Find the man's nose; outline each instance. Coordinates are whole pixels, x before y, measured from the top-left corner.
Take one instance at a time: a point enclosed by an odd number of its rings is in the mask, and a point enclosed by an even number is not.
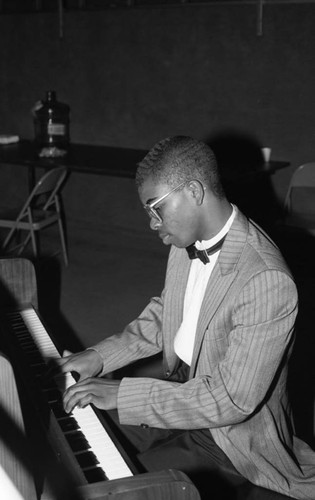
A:
[[[161,224],[161,222],[157,219],[153,217],[151,217],[150,220],[150,228],[153,230],[158,230],[158,229]]]

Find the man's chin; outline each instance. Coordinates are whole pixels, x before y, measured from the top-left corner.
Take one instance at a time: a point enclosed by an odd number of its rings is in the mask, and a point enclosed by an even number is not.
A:
[[[167,245],[172,245],[180,249],[183,249],[193,243],[188,243],[181,241],[180,241],[173,235],[166,233],[168,234],[160,234],[159,236],[161,239],[164,245],[169,246]]]
[[[183,242],[179,242],[174,240],[169,244],[171,244],[177,248],[180,249],[184,249],[188,246],[190,245]]]

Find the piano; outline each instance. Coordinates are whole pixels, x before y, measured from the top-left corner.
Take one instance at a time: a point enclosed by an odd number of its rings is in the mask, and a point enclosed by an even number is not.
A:
[[[57,339],[48,330],[38,311],[36,280],[35,270],[31,262],[25,259],[0,259],[0,349],[5,352],[12,364],[17,383],[25,426],[29,439],[36,496],[25,500],[187,500],[200,500],[198,491],[186,475],[180,471],[169,469],[153,473],[139,472],[105,418],[106,412],[100,412],[91,405],[83,409],[76,409],[69,415],[64,412],[61,402],[61,392],[70,384],[75,383],[75,379],[69,374],[52,377],[47,376],[48,367],[60,356]],[[27,466],[17,460],[18,465],[22,470]],[[2,442],[0,433],[0,452]]]

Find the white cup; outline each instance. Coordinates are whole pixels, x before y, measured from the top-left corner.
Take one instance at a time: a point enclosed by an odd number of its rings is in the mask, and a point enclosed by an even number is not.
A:
[[[261,147],[261,150],[265,163],[269,163],[271,155],[271,148],[267,147],[263,147],[262,149]]]

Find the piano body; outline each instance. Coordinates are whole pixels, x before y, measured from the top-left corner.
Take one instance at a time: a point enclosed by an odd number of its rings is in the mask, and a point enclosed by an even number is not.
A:
[[[200,500],[199,492],[184,473],[174,470],[166,470],[153,473],[139,473],[115,435],[106,419],[106,412],[101,412],[91,406],[84,409],[74,410],[71,415],[65,414],[61,405],[60,392],[66,386],[74,382],[71,374],[54,378],[47,377],[47,365],[60,356],[56,340],[47,330],[38,312],[37,287],[34,267],[28,259],[0,259],[0,349],[11,362],[17,387],[19,401],[13,404],[19,406],[26,432],[25,447],[27,459],[20,453],[16,453],[13,480],[19,488],[20,483],[27,484],[23,491],[23,500]],[[0,428],[0,459],[5,460],[5,453],[10,454],[10,464],[15,453],[14,446],[8,453],[8,436],[3,436]],[[10,403],[14,399],[7,388],[0,387],[1,392],[6,395]]]

